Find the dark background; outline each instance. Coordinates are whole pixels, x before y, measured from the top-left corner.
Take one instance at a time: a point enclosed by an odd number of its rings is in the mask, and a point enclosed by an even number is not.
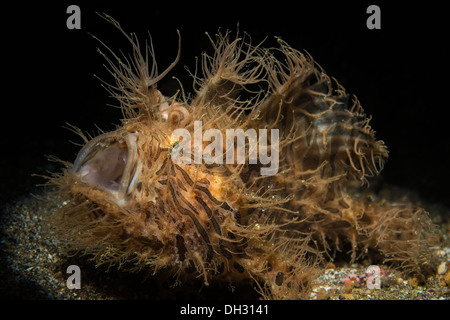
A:
[[[109,82],[113,79],[102,66],[104,59],[95,51],[100,44],[87,33],[94,34],[115,51],[131,52],[129,45],[119,32],[94,12],[104,12],[113,16],[127,32],[135,32],[143,42],[151,32],[160,70],[164,70],[176,57],[178,40],[176,30],[180,30],[182,37],[182,58],[178,65],[158,86],[165,95],[173,93],[177,83],[170,78],[176,75],[184,84],[187,91],[191,90],[191,82],[183,66],[195,69],[195,56],[211,49],[205,30],[212,35],[220,28],[235,30],[238,23],[241,31],[248,31],[255,44],[267,37],[265,47],[277,46],[274,36],[279,36],[293,47],[309,52],[331,77],[335,77],[346,89],[348,93],[357,95],[367,114],[371,115],[377,138],[384,140],[390,151],[390,156],[382,174],[386,182],[417,192],[424,199],[450,204],[448,159],[450,155],[448,101],[449,84],[447,71],[448,45],[448,31],[444,7],[430,2],[398,2],[394,4],[383,1],[338,1],[332,2],[312,1],[210,1],[206,2],[184,1],[121,1],[107,3],[78,1],[74,2],[61,1],[56,3],[15,4],[2,11],[2,110],[0,202],[9,202],[33,192],[36,184],[44,182],[40,177],[30,177],[32,173],[44,174],[47,170],[54,171],[59,168],[46,160],[45,155],[54,155],[65,160],[73,161],[79,148],[68,141],[81,142],[80,138],[63,127],[67,122],[93,134],[97,133],[96,125],[105,130],[112,130],[121,117],[120,111],[107,105],[116,103],[103,88],[94,74]],[[81,30],[67,30],[66,25],[66,9],[72,3],[81,7]],[[381,30],[366,29],[367,8],[372,3],[381,7]]]

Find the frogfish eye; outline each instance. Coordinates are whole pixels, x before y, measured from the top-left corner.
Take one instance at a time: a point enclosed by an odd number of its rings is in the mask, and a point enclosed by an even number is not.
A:
[[[130,182],[135,183],[136,177],[136,156],[137,152],[136,147],[136,138],[134,134],[129,134],[124,137],[119,137],[108,134],[98,136],[83,147],[78,154],[71,172],[76,175],[81,182],[90,186],[102,188],[112,192],[119,192],[119,194],[125,195],[130,186]]]

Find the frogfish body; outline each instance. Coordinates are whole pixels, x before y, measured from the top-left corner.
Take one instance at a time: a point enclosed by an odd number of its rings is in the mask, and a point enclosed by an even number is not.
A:
[[[169,271],[178,282],[200,277],[205,284],[222,281],[233,284],[251,280],[265,299],[295,299],[307,297],[308,290],[323,261],[331,259],[334,252],[345,250],[351,262],[367,254],[369,248],[381,254],[388,261],[419,271],[423,259],[426,214],[421,208],[405,205],[386,205],[355,196],[348,189],[348,185],[364,184],[381,170],[388,154],[383,142],[376,139],[367,117],[356,98],[351,98],[340,85],[330,79],[312,59],[279,40],[279,49],[268,49],[250,44],[246,37],[231,39],[230,33],[216,35],[212,56],[204,54],[201,61],[202,75],[193,74],[195,95],[188,99],[182,90],[175,97],[165,97],[157,88],[157,82],[168,73],[178,59],[163,73],[157,74],[151,46],[142,50],[135,36],[126,34],[115,20],[106,16],[129,40],[133,49],[132,58],[104,54],[116,83],[108,87],[120,104],[125,116],[117,130],[88,139],[80,132],[86,142],[73,163],[50,180],[57,186],[58,196],[64,203],[53,218],[53,222],[71,248],[92,256],[97,264],[126,265],[132,271],[147,269],[158,275],[159,270]],[[251,150],[267,154],[274,163],[253,158]],[[239,137],[230,136],[230,130],[247,134],[239,146]],[[238,155],[243,149],[244,161],[238,161]],[[262,174],[270,166],[276,169]],[[184,132],[182,137],[173,132]]]

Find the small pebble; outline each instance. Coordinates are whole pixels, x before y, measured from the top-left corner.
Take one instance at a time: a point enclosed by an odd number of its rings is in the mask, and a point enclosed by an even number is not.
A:
[[[442,262],[438,267],[437,272],[439,275],[442,275],[446,273],[447,271],[447,266],[446,262]]]
[[[445,257],[447,254],[445,250],[440,250],[436,252],[437,256],[441,257]]]

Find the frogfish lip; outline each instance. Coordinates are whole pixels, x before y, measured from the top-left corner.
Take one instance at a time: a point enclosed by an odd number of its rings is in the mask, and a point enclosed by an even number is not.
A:
[[[70,173],[75,175],[82,183],[108,191],[119,199],[124,199],[135,187],[141,171],[141,164],[137,144],[137,133],[124,133],[120,134],[113,132],[103,134],[89,141],[79,152]]]

